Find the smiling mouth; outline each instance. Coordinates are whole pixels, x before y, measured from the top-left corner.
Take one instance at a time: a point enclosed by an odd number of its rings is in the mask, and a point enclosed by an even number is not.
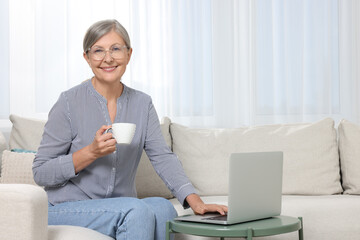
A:
[[[110,72],[114,71],[117,67],[118,66],[114,66],[110,67],[102,67],[101,69],[106,72]]]

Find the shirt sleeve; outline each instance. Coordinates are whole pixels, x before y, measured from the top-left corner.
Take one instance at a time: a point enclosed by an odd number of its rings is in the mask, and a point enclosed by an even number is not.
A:
[[[44,131],[41,143],[34,160],[32,168],[35,182],[39,185],[47,187],[58,186],[65,184],[70,179],[76,176],[72,158],[72,154],[69,154],[69,150],[71,145],[72,139],[71,120],[69,112],[69,105],[65,93],[62,93],[57,101],[49,113],[48,120],[44,127]]]
[[[167,145],[161,132],[159,120],[155,109],[152,103],[150,101],[146,135],[145,142],[145,146],[144,148],[155,170],[160,177],[172,193],[186,209],[189,206],[185,200],[188,195],[197,192],[186,175],[180,162],[175,154],[171,151]]]

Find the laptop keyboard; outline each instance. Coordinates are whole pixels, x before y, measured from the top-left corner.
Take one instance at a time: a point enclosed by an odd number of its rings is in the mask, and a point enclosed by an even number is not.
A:
[[[223,221],[227,221],[227,215],[219,215],[221,216],[212,217],[202,218],[205,220],[214,220]]]

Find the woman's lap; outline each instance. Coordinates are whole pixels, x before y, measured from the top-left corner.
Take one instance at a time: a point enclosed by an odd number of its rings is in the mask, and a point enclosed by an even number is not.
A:
[[[168,200],[155,197],[142,199],[122,197],[120,198],[111,198],[62,203],[54,206],[49,206],[49,225],[72,225],[90,228],[117,239],[160,239],[165,239],[165,235],[166,221],[173,219],[176,215],[176,211]]]

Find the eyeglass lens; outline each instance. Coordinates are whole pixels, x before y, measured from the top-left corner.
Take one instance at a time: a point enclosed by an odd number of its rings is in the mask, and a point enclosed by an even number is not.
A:
[[[109,50],[106,50],[102,48],[95,48],[90,50],[91,55],[94,60],[102,60],[105,56],[107,51],[108,52],[109,52],[111,57],[115,59],[120,59],[125,58],[126,54],[127,47],[126,46],[114,45],[116,46],[112,46]]]

